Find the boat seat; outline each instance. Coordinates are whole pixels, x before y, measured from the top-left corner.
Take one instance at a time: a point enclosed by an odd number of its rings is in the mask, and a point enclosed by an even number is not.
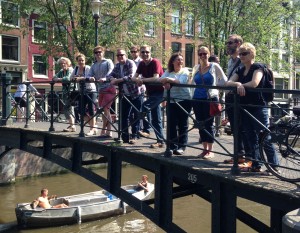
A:
[[[107,196],[103,195],[99,195],[95,196],[88,196],[84,197],[72,198],[67,200],[69,206],[75,206],[91,204],[101,202],[107,201]]]

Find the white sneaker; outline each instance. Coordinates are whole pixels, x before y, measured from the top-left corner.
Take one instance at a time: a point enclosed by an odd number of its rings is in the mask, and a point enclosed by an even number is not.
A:
[[[210,152],[209,152],[202,157],[204,159],[210,159],[214,157],[214,153]]]
[[[85,135],[90,136],[97,135],[97,129],[95,128],[92,129]]]

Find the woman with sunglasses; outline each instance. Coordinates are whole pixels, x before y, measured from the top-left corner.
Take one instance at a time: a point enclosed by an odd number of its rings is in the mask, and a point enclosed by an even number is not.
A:
[[[258,63],[255,63],[256,49],[251,43],[243,43],[239,49],[239,54],[241,61],[244,65],[244,67],[239,67],[236,72],[226,84],[228,86],[233,86],[237,88],[237,92],[240,96],[240,102],[243,108],[249,112],[253,117],[242,111],[241,118],[242,124],[249,147],[249,151],[246,151],[246,154],[250,155],[253,159],[251,168],[247,167],[241,169],[242,171],[261,172],[261,167],[258,142],[260,131],[264,129],[262,126],[268,127],[269,123],[269,118],[267,104],[264,100],[260,92],[252,92],[248,89],[255,88],[263,88],[263,72],[262,65]],[[273,146],[267,137],[266,147],[264,149],[268,158],[268,162],[277,165],[278,161],[277,155]],[[253,119],[254,116],[256,120]]]
[[[199,130],[200,136],[202,141],[203,149],[202,153],[198,157],[205,159],[209,159],[215,157],[212,151],[213,147],[214,137],[214,132],[213,127],[214,117],[210,116],[210,101],[218,102],[219,91],[216,89],[208,89],[204,88],[196,87],[193,94],[192,106],[195,114],[196,120],[200,122],[204,122],[204,128]],[[208,59],[210,55],[210,52],[208,48],[202,45],[198,50],[199,64],[194,67],[192,73],[192,80],[193,84],[199,85],[212,86],[217,86],[224,85],[227,80],[226,76],[219,64],[213,62],[209,62]]]

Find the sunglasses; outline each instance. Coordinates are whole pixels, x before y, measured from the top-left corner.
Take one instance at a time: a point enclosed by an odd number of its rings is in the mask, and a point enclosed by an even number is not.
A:
[[[228,45],[231,45],[237,42],[233,41],[229,41],[225,43]]]
[[[149,54],[151,52],[147,51],[141,51],[142,54]]]
[[[102,51],[95,51],[94,54],[98,54],[102,53]]]
[[[198,53],[198,56],[206,56],[208,54],[206,53]]]
[[[126,54],[118,54],[115,56],[120,57],[121,57],[125,55]]]
[[[238,56],[246,56],[251,53],[249,52],[242,52],[238,54],[240,55]]]
[[[139,51],[129,51],[132,53],[137,53]]]

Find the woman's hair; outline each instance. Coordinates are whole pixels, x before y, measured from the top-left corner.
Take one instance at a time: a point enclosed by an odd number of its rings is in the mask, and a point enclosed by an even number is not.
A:
[[[253,54],[254,58],[256,55],[256,50],[254,45],[248,42],[246,42],[242,44],[239,48],[239,50],[243,50],[241,49],[248,51],[252,52],[250,53]]]
[[[78,61],[79,58],[83,58],[86,59],[85,55],[81,53],[76,53],[75,56],[76,61]]]
[[[205,50],[207,54],[208,58],[210,56],[210,52],[208,48],[209,47],[203,46],[202,46],[198,48],[198,54],[200,50]]]
[[[177,53],[173,53],[170,58],[168,64],[168,70],[169,72],[173,72],[174,71],[174,67],[173,63],[177,58],[178,57],[180,56],[183,57],[181,53],[179,52],[175,52]]]
[[[69,67],[71,66],[71,62],[70,59],[69,59],[65,57],[60,57],[57,62],[59,64],[61,64],[62,61],[65,61]]]

